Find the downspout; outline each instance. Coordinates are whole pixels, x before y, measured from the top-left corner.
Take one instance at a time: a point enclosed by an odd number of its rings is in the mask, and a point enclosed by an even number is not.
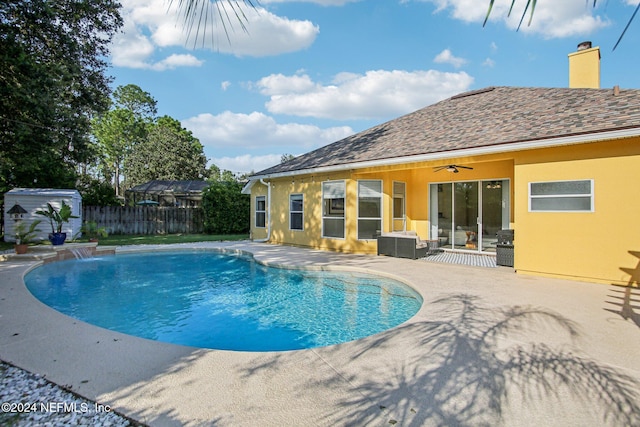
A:
[[[261,243],[269,241],[271,229],[270,225],[271,219],[271,187],[270,182],[265,182],[263,178],[261,178],[260,181],[263,185],[267,186],[267,216],[266,220],[267,234],[266,238],[262,239],[257,239],[253,241]]]

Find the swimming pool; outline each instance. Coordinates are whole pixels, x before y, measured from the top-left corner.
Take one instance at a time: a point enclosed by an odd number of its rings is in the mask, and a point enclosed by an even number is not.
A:
[[[62,313],[94,325],[131,335],[164,342],[204,348],[245,351],[282,351],[326,346],[362,338],[397,326],[412,317],[420,308],[423,300],[416,291],[399,281],[361,273],[282,269],[261,265],[248,256],[237,256],[211,251],[194,250],[169,252],[148,252],[54,262],[35,268],[24,277],[27,288],[39,300]]]

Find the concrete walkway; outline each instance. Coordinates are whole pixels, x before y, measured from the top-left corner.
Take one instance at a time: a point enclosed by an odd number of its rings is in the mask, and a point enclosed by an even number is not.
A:
[[[517,275],[512,269],[459,266],[385,257],[350,255],[247,242],[189,245],[252,252],[258,261],[272,265],[331,268],[348,268],[394,276],[414,286],[426,301],[417,315],[399,327],[355,342],[303,351],[258,353],[206,350],[149,341],[94,327],[61,314],[39,302],[25,288],[22,277],[35,263],[10,261],[0,263],[0,358],[72,389],[83,396],[108,405],[133,418],[153,426],[325,426],[345,425],[460,426],[545,426],[640,425],[640,289],[619,287]],[[145,247],[159,251],[167,247]]]

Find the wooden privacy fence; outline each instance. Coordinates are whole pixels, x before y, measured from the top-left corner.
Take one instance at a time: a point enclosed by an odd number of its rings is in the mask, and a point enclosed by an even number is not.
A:
[[[126,235],[137,234],[176,234],[180,233],[189,234],[203,233],[204,227],[204,216],[202,208],[169,207],[145,206],[126,207],[114,206],[84,206],[83,211],[83,221],[95,221],[99,227],[105,227],[109,234],[122,234]]]

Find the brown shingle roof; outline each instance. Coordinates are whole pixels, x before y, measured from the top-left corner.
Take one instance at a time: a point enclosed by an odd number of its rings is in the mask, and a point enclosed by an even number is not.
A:
[[[261,176],[370,161],[446,152],[463,149],[494,146],[522,142],[609,131],[640,126],[640,89],[622,90],[616,96],[611,89],[535,88],[490,87],[475,91],[463,93],[385,123],[381,124],[300,156],[288,162],[271,167],[255,174]]]
[[[153,180],[146,183],[135,186],[126,191],[129,191],[127,192],[149,194],[157,194],[170,193],[181,194],[200,193],[210,184],[206,181],[196,180]]]

